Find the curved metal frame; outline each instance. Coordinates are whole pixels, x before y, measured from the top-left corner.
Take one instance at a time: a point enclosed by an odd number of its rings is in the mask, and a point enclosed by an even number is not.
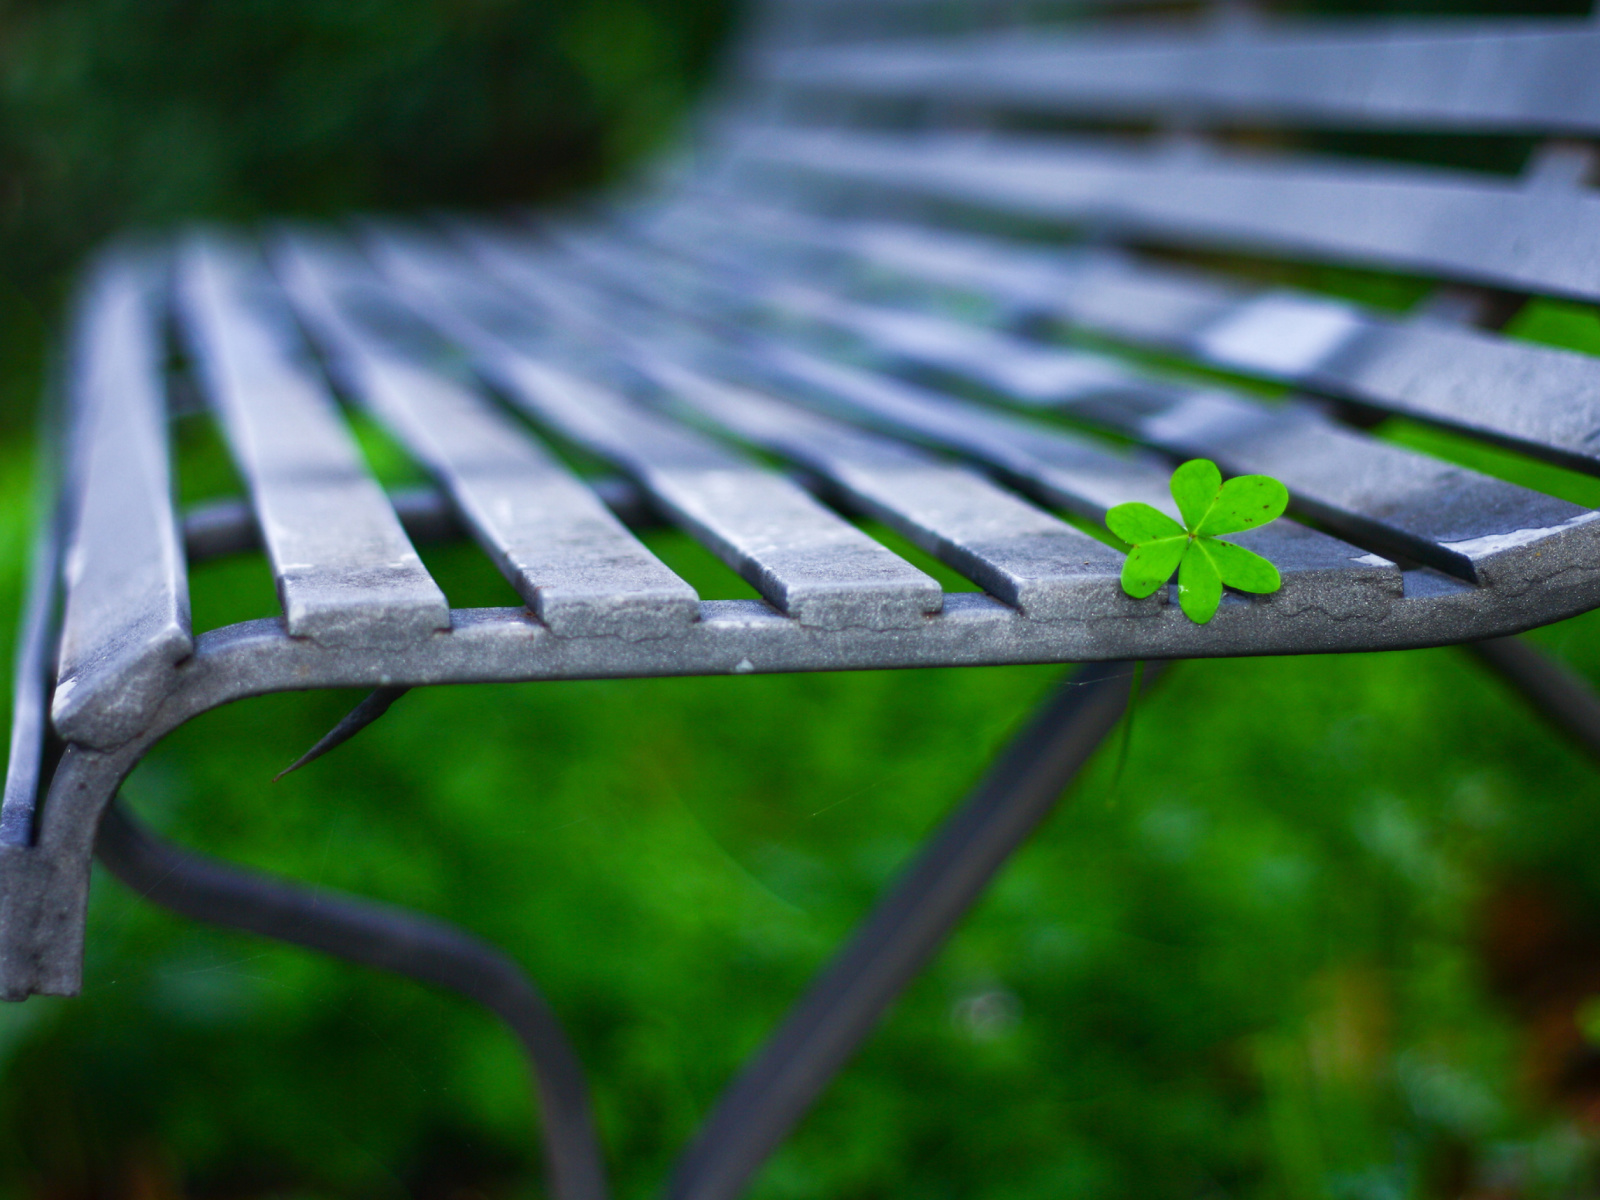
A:
[[[1130,672],[1123,663],[1093,664],[1060,687],[982,780],[967,803],[949,818],[769,1041],[766,1049],[729,1088],[681,1163],[669,1190],[672,1200],[731,1200],[821,1094],[900,992],[937,950],[996,872],[1053,808],[1056,799],[1124,712]],[[114,801],[104,805],[96,851],[111,873],[142,897],[193,919],[267,936],[456,991],[492,1009],[516,1033],[527,1055],[543,1113],[542,1137],[552,1194],[562,1200],[602,1200],[607,1195],[604,1168],[580,1063],[547,1003],[509,957],[447,924],[394,908],[283,882],[194,855],[158,840]]]
[[[607,1193],[604,1168],[581,1064],[547,1002],[508,956],[446,924],[388,906],[285,883],[178,850],[152,835],[114,801],[102,816],[96,845],[98,857],[111,873],[142,898],[193,919],[265,936],[456,991],[496,1013],[518,1037],[531,1067],[542,1116],[542,1139],[553,1194],[563,1200],[602,1200]]]
[[[667,1191],[668,1200],[734,1200],[867,1037],[896,997],[938,949],[999,869],[1050,812],[1067,784],[1122,716],[1127,699],[1127,663],[1092,663],[1059,688],[994,764],[967,802],[944,823],[739,1077],[732,1082],[682,1158]],[[101,805],[96,852],[112,873],[144,898],[192,918],[274,938],[457,991],[491,1009],[509,1025],[525,1048],[543,1112],[542,1140],[553,1194],[561,1200],[603,1200],[607,1193],[603,1161],[579,1061],[543,997],[507,956],[447,924],[391,907],[305,888],[221,864],[163,844],[113,800]],[[1582,681],[1516,638],[1469,647],[1599,759],[1600,703]],[[80,797],[85,807],[114,790],[143,754],[106,755],[71,747],[57,775],[64,794]],[[58,840],[62,826],[46,824]]]
[[[1476,588],[1426,569],[1405,572],[1408,596],[1348,612],[1308,602],[1298,609],[1277,597],[1227,601],[1209,626],[1194,625],[1172,604],[1147,604],[1131,615],[1069,621],[1030,620],[982,593],[948,594],[944,611],[916,631],[808,628],[757,601],[702,602],[702,619],[684,636],[636,643],[612,637],[561,638],[520,609],[453,609],[453,628],[412,649],[331,648],[288,636],[276,619],[245,622],[199,635],[194,654],[172,669],[171,686],[134,739],[102,749],[76,743],[67,747],[25,844],[0,844],[0,995],[73,994],[78,990],[83,915],[94,828],[121,780],[154,742],[194,717],[237,699],[285,691],[346,687],[400,687],[454,683],[1019,663],[1076,662],[1410,648],[1497,638],[1600,606],[1600,555],[1590,545],[1600,533],[1600,522],[1589,522],[1552,537],[1541,569],[1549,573],[1535,610],[1521,581]],[[211,530],[210,544],[238,547],[241,539]]]

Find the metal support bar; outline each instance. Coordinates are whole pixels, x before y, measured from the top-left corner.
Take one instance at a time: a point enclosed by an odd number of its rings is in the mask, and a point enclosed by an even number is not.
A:
[[[967,802],[941,829],[798,1005],[758,1057],[727,1090],[682,1161],[668,1193],[670,1200],[734,1200],[852,1055],[906,985],[932,957],[1003,864],[1052,810],[1059,795],[1125,711],[1132,672],[1129,662],[1091,664],[1063,685],[1001,756]]]
[[[255,517],[246,500],[222,500],[199,505],[185,513],[182,524],[186,555],[191,566],[212,558],[262,549]],[[401,489],[388,496],[409,538],[418,543],[436,543],[468,537],[446,497],[434,487],[425,486]],[[610,476],[587,481],[606,506],[631,530],[659,528],[665,523],[640,489],[625,478]]]
[[[1524,638],[1512,636],[1467,643],[1465,648],[1512,686],[1542,715],[1566,734],[1594,760],[1600,761],[1600,698],[1587,681],[1561,663],[1542,652]]]
[[[535,1082],[543,1116],[542,1137],[551,1192],[559,1200],[604,1200],[609,1190],[580,1062],[545,999],[506,955],[450,925],[391,907],[291,885],[196,856],[159,841],[114,801],[101,819],[97,855],[113,875],[144,898],[193,919],[274,938],[458,992],[491,1009],[509,1025],[523,1045]]]

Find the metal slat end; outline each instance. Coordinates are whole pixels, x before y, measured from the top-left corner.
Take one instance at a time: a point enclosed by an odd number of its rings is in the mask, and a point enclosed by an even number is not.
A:
[[[779,597],[783,611],[803,625],[820,629],[835,630],[856,627],[879,630],[919,627],[943,609],[944,595],[936,581],[924,576],[927,582],[921,586],[859,584],[793,585],[774,591]]]
[[[150,723],[155,711],[177,683],[176,665],[193,654],[194,643],[184,624],[170,623],[163,628],[133,629],[127,638],[86,664],[81,664],[58,682],[51,703],[51,722],[62,739],[102,750],[114,748],[138,734]]]
[[[623,594],[614,591],[592,592],[556,586],[538,589],[531,607],[535,615],[558,637],[616,637],[628,641],[643,641],[683,634],[700,616],[700,601],[694,590],[685,584]]]
[[[285,613],[285,627],[291,636],[309,638],[328,647],[346,648],[395,646],[416,643],[451,628],[449,603],[416,559],[387,566],[335,569],[324,566],[305,573],[289,566],[280,570],[279,590]]]

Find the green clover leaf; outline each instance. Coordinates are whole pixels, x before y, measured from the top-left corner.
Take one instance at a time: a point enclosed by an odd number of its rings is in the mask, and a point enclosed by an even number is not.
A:
[[[1220,605],[1223,586],[1260,595],[1278,590],[1282,578],[1271,562],[1247,549],[1217,536],[1257,528],[1284,514],[1289,491],[1280,481],[1264,475],[1238,476],[1223,483],[1219,469],[1210,460],[1198,459],[1181,464],[1173,473],[1169,488],[1184,523],[1180,523],[1149,505],[1138,502],[1121,504],[1107,512],[1106,523],[1110,531],[1132,547],[1120,577],[1125,592],[1136,598],[1148,597],[1178,574],[1180,607],[1191,620],[1205,625]]]

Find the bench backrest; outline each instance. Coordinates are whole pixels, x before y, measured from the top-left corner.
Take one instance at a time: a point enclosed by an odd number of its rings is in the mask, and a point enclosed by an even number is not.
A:
[[[1042,311],[1093,332],[1463,428],[1592,472],[1600,407],[1578,362],[1515,342],[1460,333],[1461,325],[1502,322],[1526,296],[1600,302],[1600,194],[1593,190],[1600,119],[1600,24],[1591,18],[1281,22],[1248,19],[1237,9],[1158,23],[1117,21],[1127,6],[1102,4],[1102,20],[922,35],[915,19],[949,7],[904,0],[869,6],[817,0],[786,5],[774,37],[748,60],[763,118],[736,117],[722,130],[745,183],[781,187],[787,200],[900,215],[972,216],[1038,229],[1075,229],[1097,244],[1156,250],[1162,257],[1056,253],[883,223],[786,230],[937,281],[980,289],[1006,304]],[[1284,260],[1425,278],[1454,293],[1439,299],[1414,331],[1352,307],[1250,284]],[[1456,150],[1526,165],[1517,175],[1419,165],[1380,158],[1386,146],[1414,149],[1418,134],[1453,136]],[[1172,255],[1249,256],[1245,277],[1173,269]],[[910,32],[886,35],[884,12],[899,13]],[[1337,156],[1303,148],[1307,144],[1366,150]],[[848,36],[864,10],[870,36]],[[1452,150],[1439,136],[1425,150]]]

